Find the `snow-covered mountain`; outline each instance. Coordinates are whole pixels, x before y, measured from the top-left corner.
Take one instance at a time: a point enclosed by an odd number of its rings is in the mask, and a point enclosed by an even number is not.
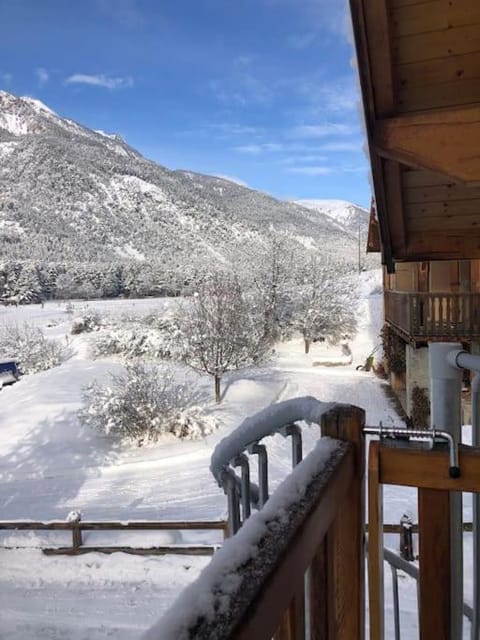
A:
[[[285,202],[225,179],[179,170],[172,171],[144,158],[117,135],[88,129],[73,121],[59,116],[38,100],[18,97],[0,91],[0,255],[11,260],[74,261],[154,260],[169,264],[191,263],[195,259],[203,262],[222,260],[231,255],[232,247],[247,242],[263,244],[267,233],[287,233],[298,245],[347,259],[356,255],[352,239],[326,210],[313,211],[295,203]]]
[[[363,208],[359,206],[343,200],[321,199],[307,199],[303,200],[297,200],[296,203],[302,206],[327,216],[340,228],[358,236],[359,228],[362,234],[368,229],[369,219],[369,212]]]

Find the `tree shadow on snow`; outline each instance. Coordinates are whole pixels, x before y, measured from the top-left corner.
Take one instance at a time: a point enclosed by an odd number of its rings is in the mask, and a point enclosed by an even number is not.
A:
[[[88,505],[77,504],[75,499],[87,478],[98,477],[101,473],[101,467],[111,463],[117,456],[115,444],[110,440],[98,435],[91,429],[80,424],[76,416],[64,411],[53,419],[43,420],[7,454],[0,457],[0,500],[2,519],[64,519],[69,511],[75,508],[81,510]]]

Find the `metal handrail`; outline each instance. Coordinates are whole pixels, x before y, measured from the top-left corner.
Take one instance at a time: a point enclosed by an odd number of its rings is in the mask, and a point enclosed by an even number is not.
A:
[[[292,468],[302,460],[302,433],[296,422],[301,421],[319,425],[323,414],[337,406],[336,403],[326,403],[309,396],[284,401],[270,406],[251,417],[246,418],[236,430],[220,441],[212,455],[210,469],[219,486],[223,488],[228,498],[228,516],[230,535],[235,534],[250,514],[250,507],[262,507],[268,499],[269,494],[268,481],[268,458],[265,445],[259,444],[263,438],[277,434],[291,438],[292,454]],[[258,486],[250,480],[249,458],[246,453],[258,456]],[[240,478],[236,472],[237,468],[241,469]],[[240,504],[243,510],[240,515]]]
[[[418,596],[419,567],[409,562],[388,548],[383,549],[384,559],[390,566],[392,574],[392,582],[393,602],[394,620],[395,640],[400,640],[400,612],[399,603],[398,580],[398,570],[402,571],[412,578],[417,582],[417,598]],[[464,602],[463,605],[463,615],[473,624],[473,609],[469,604]]]

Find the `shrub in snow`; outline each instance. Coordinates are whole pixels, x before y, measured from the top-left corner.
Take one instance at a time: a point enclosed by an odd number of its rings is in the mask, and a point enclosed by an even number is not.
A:
[[[220,385],[223,374],[228,371],[259,363],[268,352],[268,344],[256,308],[244,294],[238,281],[235,277],[225,273],[216,273],[205,280],[188,303],[182,306],[177,317],[178,329],[176,336],[180,358],[196,371],[205,372],[214,377],[216,402],[221,402]]]
[[[98,329],[102,323],[100,315],[96,313],[91,313],[74,319],[71,326],[71,334],[78,334],[86,332],[91,332]]]
[[[119,355],[129,359],[141,357],[151,359],[169,359],[172,355],[172,342],[171,325],[166,325],[162,329],[143,326],[137,322],[130,324],[114,326],[104,331],[100,331],[96,334],[91,349],[94,357],[101,357],[113,355]]]
[[[150,366],[136,363],[127,365],[125,374],[111,376],[112,382],[111,386],[101,385],[96,382],[84,389],[85,406],[80,413],[81,419],[87,424],[106,434],[134,440],[139,446],[150,441],[155,441],[162,435],[170,434],[181,439],[196,439],[208,434],[218,428],[215,419],[205,414],[201,408],[193,405],[196,398],[193,380],[186,378],[180,383],[172,368]]]
[[[0,353],[13,358],[18,362],[22,372],[27,374],[34,373],[45,370],[58,365],[65,360],[68,354],[65,348],[57,341],[47,339],[40,328],[25,323],[22,325],[13,324],[0,326]]]

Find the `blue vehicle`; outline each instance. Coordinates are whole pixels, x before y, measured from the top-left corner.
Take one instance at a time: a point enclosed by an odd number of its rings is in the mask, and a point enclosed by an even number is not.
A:
[[[0,360],[0,389],[6,385],[15,383],[20,377],[21,373],[15,360]]]

